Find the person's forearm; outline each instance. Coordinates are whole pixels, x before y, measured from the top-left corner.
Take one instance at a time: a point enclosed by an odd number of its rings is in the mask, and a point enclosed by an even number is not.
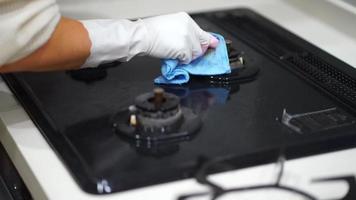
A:
[[[55,70],[78,69],[86,60],[89,57],[91,44],[88,33],[82,24],[78,21],[62,17],[50,39],[44,45],[28,56],[13,63],[7,64],[0,66],[0,73],[23,71],[46,71]]]

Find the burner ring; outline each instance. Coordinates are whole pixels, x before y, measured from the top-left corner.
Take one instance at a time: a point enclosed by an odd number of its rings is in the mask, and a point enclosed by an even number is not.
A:
[[[183,117],[183,114],[181,109],[178,109],[174,114],[172,113],[166,114],[165,117],[161,117],[164,115],[161,113],[157,115],[160,116],[156,118],[151,115],[147,115],[139,114],[137,116],[138,121],[140,122],[140,126],[144,128],[145,129],[151,129],[149,128],[158,129],[164,129],[167,127],[171,127],[180,122],[182,117]]]

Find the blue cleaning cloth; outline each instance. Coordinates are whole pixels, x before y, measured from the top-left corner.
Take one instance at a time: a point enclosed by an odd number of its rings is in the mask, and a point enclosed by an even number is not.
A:
[[[162,64],[161,69],[162,76],[160,76],[153,81],[157,84],[181,84],[189,82],[189,74],[198,75],[215,75],[231,73],[228,56],[227,49],[223,36],[213,33],[211,34],[219,40],[218,46],[214,49],[208,49],[207,53],[200,57],[194,60],[190,64],[185,64],[179,63],[179,61],[175,59],[168,59],[162,60]]]

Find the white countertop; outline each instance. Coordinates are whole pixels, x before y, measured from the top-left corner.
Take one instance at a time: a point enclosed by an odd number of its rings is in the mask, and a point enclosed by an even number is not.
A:
[[[63,15],[79,18],[105,18],[140,17],[183,10],[193,12],[242,6],[251,8],[275,22],[349,64],[356,67],[356,9],[340,1],[270,0],[198,0],[194,1],[184,0],[169,1],[161,0],[132,0],[110,1],[85,1],[85,7],[77,1],[67,0],[59,1]],[[197,184],[195,180],[190,179],[119,193],[101,196],[91,195],[82,191],[73,179],[69,172],[51,148],[20,105],[16,101],[4,82],[0,78],[0,139],[32,194],[35,199],[73,199],[78,200],[105,199],[136,200],[147,199],[175,199],[178,195],[193,192],[207,190],[202,186]],[[282,183],[297,186],[321,197],[327,195],[342,196],[347,190],[345,184],[338,182],[330,184],[310,185],[310,179],[326,176],[356,174],[356,148],[347,150],[293,160],[286,163],[286,176],[282,179]],[[240,185],[274,181],[275,166],[272,164],[234,171],[214,175],[213,179],[228,187]]]

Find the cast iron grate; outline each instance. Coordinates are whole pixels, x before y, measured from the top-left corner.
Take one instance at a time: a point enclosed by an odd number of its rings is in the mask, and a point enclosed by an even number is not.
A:
[[[256,193],[260,195],[262,194],[264,199],[282,199],[286,197],[278,193],[283,191],[297,198],[292,198],[295,199],[322,200],[317,196],[315,192],[303,190],[296,186],[292,186],[293,184],[286,185],[288,184],[282,183],[287,179],[284,179],[285,175],[285,157],[281,154],[275,164],[279,169],[275,176],[275,181],[271,183],[265,183],[253,185],[226,188],[215,182],[210,179],[209,171],[213,171],[216,168],[223,168],[228,169],[232,167],[230,163],[217,160],[207,160],[202,163],[195,176],[197,182],[209,188],[210,192],[200,192],[180,195],[176,200],[189,200],[198,199],[213,200],[236,199],[240,199],[239,197],[246,199],[254,199],[258,196],[253,195]],[[344,174],[340,176],[311,178],[310,183],[314,185],[326,183],[338,182],[342,182],[348,186],[348,192],[342,197],[332,198],[336,200],[354,200],[356,196],[356,177],[348,174]],[[264,192],[264,195],[260,192]],[[247,196],[243,196],[247,194]]]

